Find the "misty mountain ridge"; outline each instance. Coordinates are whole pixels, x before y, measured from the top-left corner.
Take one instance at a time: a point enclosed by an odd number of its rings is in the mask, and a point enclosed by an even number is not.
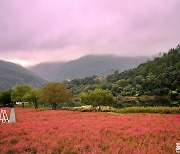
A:
[[[119,70],[121,72],[128,69],[136,67],[141,63],[146,61],[148,58],[144,56],[134,57],[122,57],[111,55],[89,55],[78,58],[78,59],[67,62],[59,62],[41,63],[34,66],[27,68],[29,69],[33,72],[40,76],[42,78],[48,81],[56,82],[60,82],[66,80],[71,80],[76,78],[80,78],[89,77],[94,75],[97,76],[104,77],[113,73],[114,73],[115,70]]]
[[[44,63],[40,63],[36,65],[28,67],[29,71],[30,70],[40,77],[48,81],[51,81],[51,79],[58,69],[62,67],[66,62],[46,62]]]
[[[38,88],[42,86],[42,85],[47,82],[43,79],[39,77],[34,73],[27,69],[17,64],[14,64],[14,63],[2,60],[0,60],[0,90],[4,90],[9,89],[16,85],[23,84],[27,84],[34,88]]]

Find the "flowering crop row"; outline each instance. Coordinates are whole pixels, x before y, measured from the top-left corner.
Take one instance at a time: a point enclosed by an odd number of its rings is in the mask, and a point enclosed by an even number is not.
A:
[[[16,123],[0,125],[0,153],[63,153],[67,152],[82,153],[114,153],[112,154],[121,153],[141,153],[139,154],[148,153],[162,153],[164,154],[175,153],[175,146],[177,142],[180,142],[180,115],[141,114],[133,114],[123,115],[104,113],[95,113],[67,111],[43,111],[32,109],[15,108],[17,121]]]

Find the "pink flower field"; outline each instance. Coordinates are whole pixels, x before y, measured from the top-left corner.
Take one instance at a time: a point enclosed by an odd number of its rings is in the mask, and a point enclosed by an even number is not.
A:
[[[51,111],[43,111],[32,109],[15,108],[17,122],[8,124],[0,124],[0,153],[48,153],[46,154],[55,153],[64,153],[68,154],[75,153],[100,153],[104,154],[108,153],[116,154],[120,153],[124,154],[135,153],[143,154],[147,153],[152,154],[160,153],[165,154],[170,154],[175,153],[176,143],[180,142],[180,115],[140,114],[129,114],[121,115],[108,113],[86,112],[62,111],[63,110]]]

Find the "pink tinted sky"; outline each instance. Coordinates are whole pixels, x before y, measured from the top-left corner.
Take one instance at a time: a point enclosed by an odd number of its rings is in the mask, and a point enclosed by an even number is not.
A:
[[[96,0],[29,0],[20,0],[16,1],[8,0],[0,0],[0,59],[8,60],[20,63],[24,65],[30,65],[45,61],[61,61],[75,59],[84,55],[91,54],[112,54],[122,56],[154,55],[160,52],[165,52],[180,43],[180,0]]]

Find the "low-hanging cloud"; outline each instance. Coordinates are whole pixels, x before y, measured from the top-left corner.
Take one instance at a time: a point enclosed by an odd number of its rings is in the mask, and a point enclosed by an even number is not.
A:
[[[16,59],[30,61],[30,63],[41,62],[39,61],[66,60],[73,59],[88,54],[112,54],[124,56],[152,55],[162,51],[166,51],[170,48],[175,46],[179,43],[180,37],[180,33],[179,29],[180,25],[180,0],[150,0],[152,1],[136,0],[133,1],[129,0],[75,0],[45,0],[47,1],[41,0],[25,0],[27,1],[20,0],[16,1],[6,0],[2,0],[0,3],[0,59]]]

